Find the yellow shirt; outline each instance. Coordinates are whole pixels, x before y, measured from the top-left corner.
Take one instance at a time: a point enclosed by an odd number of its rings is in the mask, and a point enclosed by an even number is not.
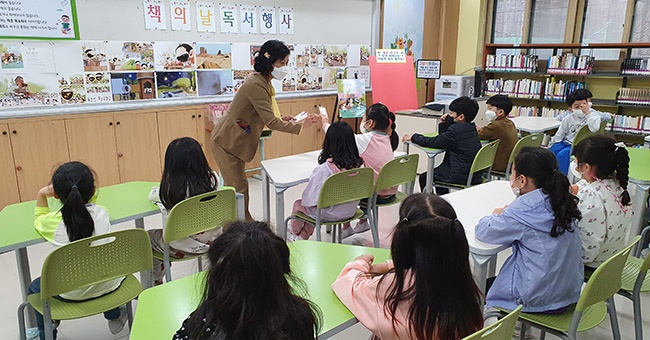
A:
[[[269,85],[271,93],[271,98],[273,110],[274,115],[278,118],[281,118],[281,113],[277,102],[275,96],[275,91],[274,87],[270,84]]]

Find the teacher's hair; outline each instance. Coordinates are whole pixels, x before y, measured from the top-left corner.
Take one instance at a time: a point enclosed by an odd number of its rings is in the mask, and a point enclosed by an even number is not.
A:
[[[205,287],[201,302],[197,310],[192,313],[188,321],[191,339],[212,339],[211,334],[206,334],[206,326],[214,325],[222,330],[226,339],[250,340],[259,339],[314,339],[320,328],[321,318],[319,308],[301,296],[307,296],[304,282],[293,275],[290,268],[290,253],[286,242],[272,232],[267,223],[259,221],[251,222],[237,221],[223,228],[223,233],[214,240],[208,252],[210,267],[207,272]]]
[[[254,63],[254,70],[258,72],[269,77],[273,69],[273,64],[277,61],[283,59],[290,54],[290,50],[282,41],[276,40],[268,40],[262,45],[260,50],[255,58]]]
[[[416,340],[434,339],[459,339],[471,334],[483,327],[483,318],[480,306],[481,293],[474,281],[471,273],[469,261],[469,247],[464,228],[451,205],[444,199],[437,195],[418,193],[407,197],[399,208],[399,221],[394,229],[391,250],[394,267],[391,271],[394,275],[394,279],[387,279],[392,276],[384,275],[377,287],[381,287],[383,283],[389,284],[387,297],[384,303],[383,313],[391,317],[394,329],[396,325],[396,316],[401,306],[405,306],[407,313],[407,327]]]

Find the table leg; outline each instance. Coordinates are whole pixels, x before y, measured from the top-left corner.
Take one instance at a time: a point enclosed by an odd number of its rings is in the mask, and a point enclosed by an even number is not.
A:
[[[135,227],[140,229],[144,229],[144,220],[143,218],[139,218],[135,220]]]
[[[494,256],[487,256],[483,255],[471,254],[474,264],[473,277],[480,291],[486,293],[485,291],[488,272],[488,266],[492,260],[497,258]],[[484,308],[484,301],[482,296],[480,305]]]
[[[427,169],[426,182],[425,193],[433,193],[433,184],[434,178],[433,174],[435,165],[435,156],[433,155],[428,155],[428,162]]]
[[[262,178],[262,196],[263,216],[263,220],[270,223],[270,195],[269,178],[267,173],[262,166],[261,174]]]
[[[20,248],[15,250],[18,272],[22,298],[23,296],[23,301],[27,301],[28,289],[31,282],[31,273],[29,265],[28,254],[26,248]],[[35,321],[33,315],[30,308],[27,308],[27,315],[26,322],[28,327],[35,327]]]
[[[415,182],[417,182],[417,175],[416,177],[416,181],[411,183],[407,183],[403,185],[403,192],[408,196],[412,194],[413,192]],[[410,143],[405,143],[407,142],[403,143],[403,151],[407,154],[409,154],[409,149]]]
[[[630,241],[634,237],[640,234],[641,230],[645,227],[643,219],[645,214],[645,205],[648,199],[650,187],[650,184],[642,184],[631,182],[635,184],[635,193],[632,198],[632,202],[631,210],[633,213],[631,220],[631,226],[629,236]]]
[[[286,236],[286,227],[284,219],[284,192],[287,188],[280,188],[280,189],[276,187],[276,233],[285,240]]]

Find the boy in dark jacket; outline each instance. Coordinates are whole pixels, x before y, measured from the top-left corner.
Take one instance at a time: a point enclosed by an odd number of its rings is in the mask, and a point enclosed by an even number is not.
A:
[[[446,153],[442,164],[434,170],[434,181],[466,185],[470,168],[475,156],[480,149],[481,145],[475,124],[471,122],[475,119],[479,108],[477,102],[469,97],[464,96],[456,99],[449,104],[450,113],[442,115],[439,127],[439,135],[435,137],[426,137],[417,133],[411,136],[405,135],[402,140],[404,142],[409,141],[421,146],[440,149],[445,149]],[[419,177],[422,192],[426,186],[426,172]],[[474,174],[472,184],[481,183],[481,172]],[[436,187],[436,193],[440,195],[448,193],[449,189]]]

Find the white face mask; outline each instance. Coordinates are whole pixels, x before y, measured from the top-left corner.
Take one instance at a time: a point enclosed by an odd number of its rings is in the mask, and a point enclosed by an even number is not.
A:
[[[495,120],[496,118],[496,113],[494,111],[488,110],[485,112],[488,122],[491,122]]]
[[[593,104],[592,102],[588,102],[588,105],[590,109],[592,108]]]
[[[514,182],[517,178],[513,179],[515,180],[510,180],[510,183],[511,189],[513,193],[516,197],[519,197],[521,195],[520,188],[514,186]]]
[[[361,132],[362,133],[364,134],[370,132],[366,129],[365,124],[366,126],[366,121],[362,121],[360,124],[359,129]]]
[[[584,111],[576,109],[571,109],[573,110],[572,112],[575,118],[581,119],[585,117]]]
[[[581,179],[585,172],[580,172],[578,169],[578,164],[575,162],[571,162],[569,167],[571,172],[576,178]]]
[[[284,67],[274,67],[274,68],[271,73],[272,77],[277,80],[282,80],[288,74],[288,70],[289,71],[287,66],[282,66]]]

